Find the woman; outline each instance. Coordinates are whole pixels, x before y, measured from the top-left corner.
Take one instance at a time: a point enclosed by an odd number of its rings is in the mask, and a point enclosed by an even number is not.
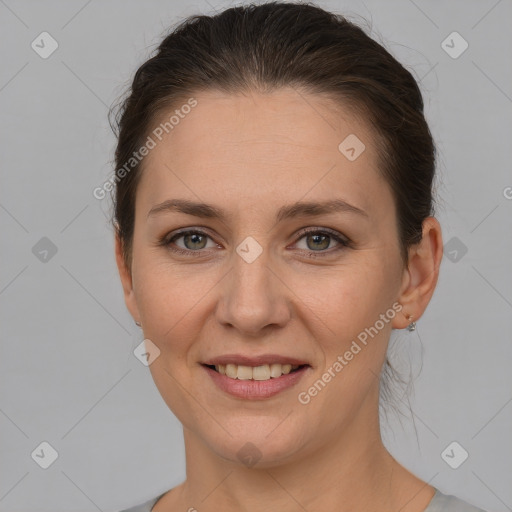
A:
[[[417,478],[392,457],[382,443],[379,424],[379,396],[390,367],[385,355],[392,329],[413,328],[427,307],[436,286],[442,254],[441,228],[433,215],[432,185],[435,168],[435,147],[423,113],[423,101],[414,77],[385,50],[349,21],[309,4],[273,3],[229,9],[213,17],[199,16],[186,20],[161,42],[157,53],[137,70],[129,95],[119,110],[115,184],[116,256],[127,307],[144,334],[147,360],[154,380],[165,402],[183,424],[188,478],[181,485],[129,511],[134,511],[347,510],[419,512],[479,510]]]

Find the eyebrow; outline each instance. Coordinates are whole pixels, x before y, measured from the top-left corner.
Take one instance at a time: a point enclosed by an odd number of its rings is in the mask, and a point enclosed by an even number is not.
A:
[[[276,222],[280,222],[287,219],[298,217],[311,217],[340,212],[357,214],[369,218],[368,214],[363,210],[340,199],[336,199],[322,202],[298,202],[281,207],[276,214]],[[172,212],[176,212],[203,218],[218,219],[225,222],[229,216],[223,209],[207,203],[201,203],[183,199],[170,199],[156,205],[149,211],[147,217],[153,216],[161,213]]]

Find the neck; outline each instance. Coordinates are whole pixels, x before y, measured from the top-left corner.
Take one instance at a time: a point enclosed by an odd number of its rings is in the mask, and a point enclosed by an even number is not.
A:
[[[179,501],[183,510],[196,509],[201,512],[221,510],[228,512],[243,510],[248,512],[277,509],[283,512],[295,512],[300,509],[311,510],[336,510],[340,512],[363,510],[370,512],[393,509],[403,512],[419,512],[424,510],[434,493],[434,489],[411,474],[392,457],[382,443],[378,418],[378,392],[376,397],[369,397],[370,407],[361,407],[358,413],[342,431],[332,431],[320,447],[316,447],[307,454],[288,463],[262,468],[247,468],[237,463],[223,459],[209,448],[190,430],[184,427],[187,468],[187,479],[174,493],[174,504]],[[154,512],[160,512],[155,506]]]

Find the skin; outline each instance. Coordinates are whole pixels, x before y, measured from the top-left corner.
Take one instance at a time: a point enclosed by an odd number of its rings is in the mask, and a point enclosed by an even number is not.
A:
[[[389,187],[378,172],[376,148],[368,125],[341,105],[321,96],[285,88],[267,94],[248,92],[235,95],[210,90],[194,95],[199,104],[147,155],[137,194],[131,270],[124,265],[120,240],[116,238],[116,257],[127,307],[145,334],[161,351],[149,369],[164,400],[183,425],[188,478],[158,501],[153,512],[175,510],[222,511],[376,510],[424,511],[435,491],[395,461],[382,444],[378,416],[379,378],[392,328],[401,329],[421,317],[436,287],[442,252],[441,228],[433,216],[424,221],[422,241],[409,249],[408,267],[401,260],[394,200]],[[299,357],[311,365],[298,385],[266,400],[245,400],[228,396],[214,385],[200,363],[226,353],[256,354],[271,353]],[[296,399],[299,392],[306,391],[347,350],[360,332],[371,326],[397,301],[404,308],[305,406]],[[276,210],[297,201],[322,201],[339,198],[365,211],[366,216],[347,211],[275,221]],[[226,210],[229,216],[223,221],[168,211],[147,217],[153,206],[173,197],[209,203]],[[176,239],[173,246],[203,253],[201,257],[178,255],[158,241],[184,227],[202,229],[210,238],[196,240]],[[321,240],[297,234],[301,228],[329,228],[353,241],[349,247],[340,246],[334,239]],[[367,147],[355,161],[349,161],[337,147],[350,134],[355,134]],[[235,250],[248,235],[261,245],[262,254],[249,265]],[[236,455],[247,442],[255,444],[262,458],[250,469]],[[308,259],[308,253],[325,255]]]

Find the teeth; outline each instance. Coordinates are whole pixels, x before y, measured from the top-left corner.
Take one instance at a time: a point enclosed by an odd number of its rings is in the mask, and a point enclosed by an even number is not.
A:
[[[287,364],[283,365],[282,366],[282,370],[283,374],[287,374],[291,372],[292,366],[293,365]]]
[[[240,380],[248,380],[252,379],[253,375],[252,367],[240,365],[237,368],[237,378]]]
[[[252,378],[255,380],[268,380],[271,378],[270,367],[268,364],[252,368]]]
[[[274,363],[272,364],[267,364],[255,367],[231,364],[223,365],[215,365],[215,369],[221,374],[234,379],[245,380],[268,380],[271,378],[277,378],[284,374],[288,374],[300,366],[296,365]]]
[[[281,376],[283,372],[282,371],[282,365],[278,364],[271,364],[270,367],[270,377],[275,378]]]
[[[227,364],[225,368],[225,375],[229,377],[235,379],[237,378],[237,366],[233,364]],[[216,368],[217,370],[217,365]]]

